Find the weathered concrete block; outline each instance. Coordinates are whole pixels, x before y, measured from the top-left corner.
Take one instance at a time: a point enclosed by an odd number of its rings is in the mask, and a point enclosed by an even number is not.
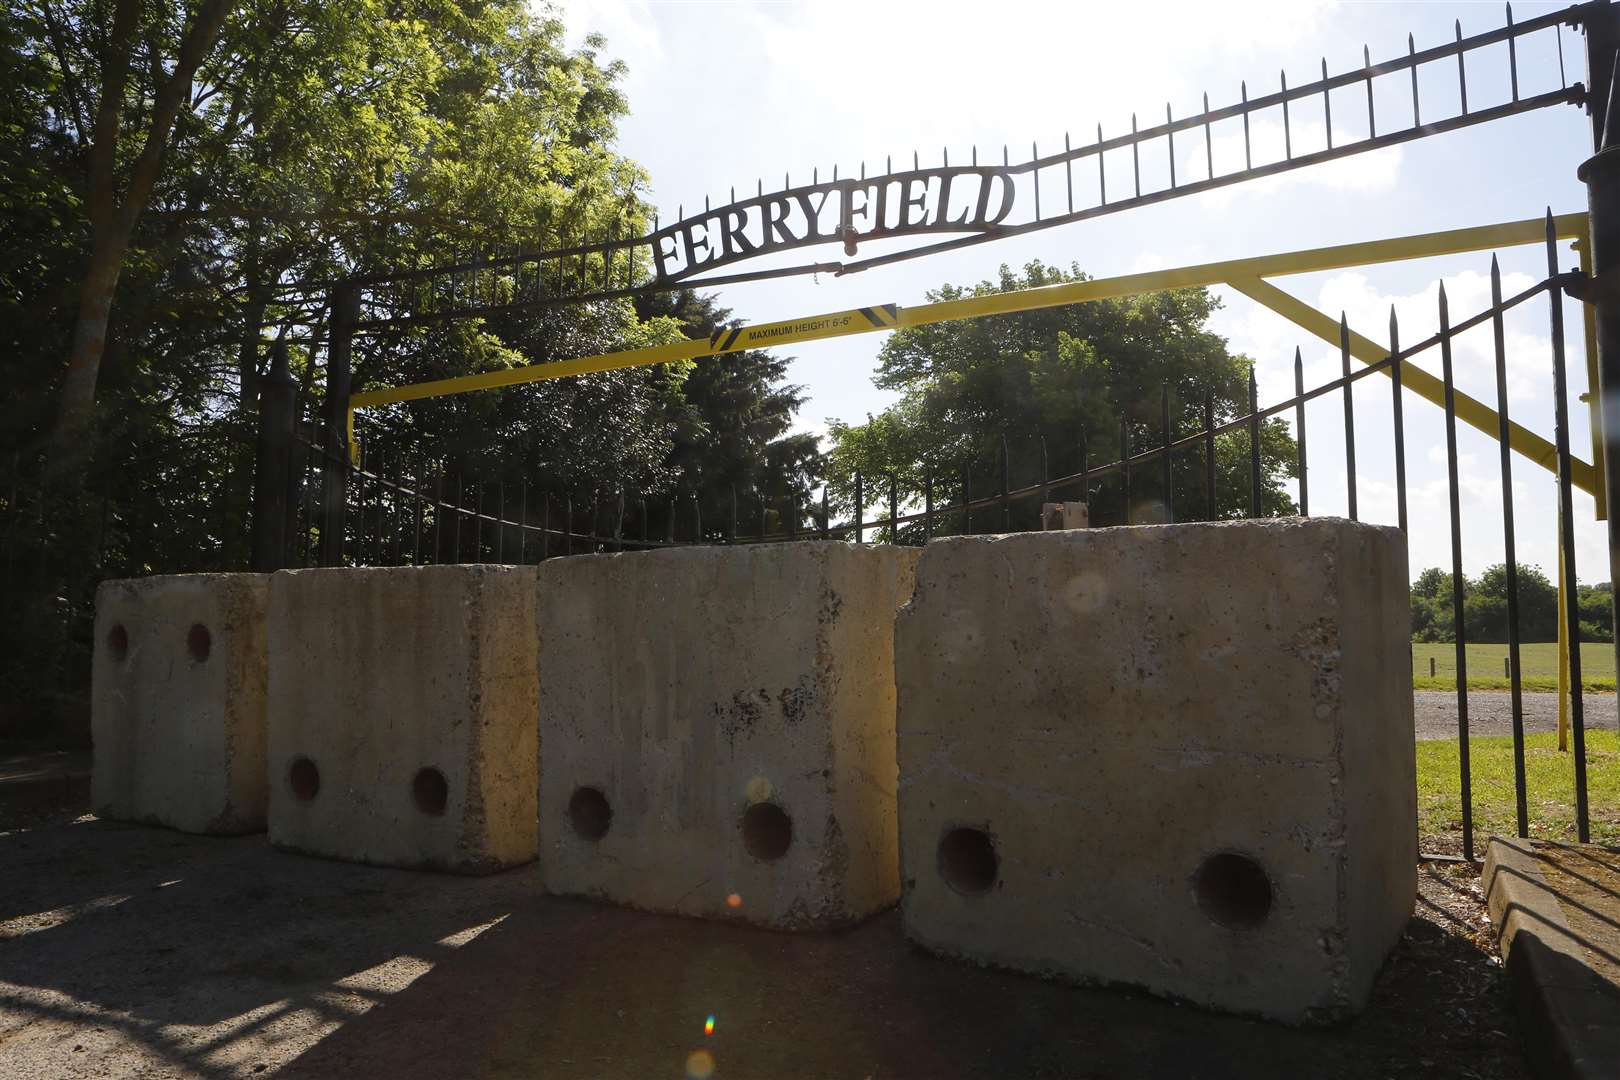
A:
[[[896,902],[899,885],[895,797],[893,619],[911,590],[917,550],[829,542],[803,542],[747,547],[706,547],[552,560],[539,568],[541,865],[548,889],[660,911],[731,918],[782,928],[826,927],[853,922]]]
[[[1219,1008],[1299,1022],[1331,1019],[1362,1007],[1381,962],[1411,915],[1415,889],[1415,772],[1405,543],[1399,531],[1331,519],[1286,519],[947,539],[930,545],[919,568],[915,598],[898,616],[896,655],[904,923],[908,936],[932,949],[1002,966],[1085,981],[1123,982]]]
[[[92,806],[100,817],[164,825],[194,833],[237,834],[263,831],[266,821],[266,640],[264,623],[268,576],[255,574],[196,574],[107,581],[97,589],[92,701],[93,766]]]
[[[536,856],[536,659],[533,568],[485,565],[279,571],[272,579],[269,620],[270,840],[279,847],[372,864],[482,874],[530,861]]]

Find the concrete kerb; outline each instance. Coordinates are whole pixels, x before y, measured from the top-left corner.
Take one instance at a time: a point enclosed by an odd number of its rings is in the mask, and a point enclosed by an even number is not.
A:
[[[284,849],[370,864],[466,873],[487,873],[532,861],[537,853],[535,568],[471,564],[416,567],[308,569],[273,575],[268,623],[271,661],[269,704],[270,840]]]
[[[928,546],[896,628],[903,915],[908,936],[930,949],[984,963],[1083,982],[1124,983],[1221,1009],[1296,1022],[1332,1021],[1362,1007],[1384,957],[1407,923],[1415,893],[1415,773],[1404,540],[1397,531],[1328,519],[1118,528],[944,539]]]
[[[1527,1058],[1539,1076],[1553,1080],[1596,1080],[1620,1075],[1620,1024],[1616,1020],[1617,997],[1613,990],[1591,970],[1579,938],[1572,930],[1554,891],[1546,884],[1534,842],[1509,837],[1492,837],[1488,843],[1484,874],[1486,898],[1521,1023]]]
[[[97,590],[92,685],[93,776],[92,807],[101,817],[168,826],[190,832],[229,835],[263,831],[266,825],[267,788],[265,775],[267,654],[264,620],[269,578],[260,574],[195,574],[106,581]]]
[[[540,821],[542,870],[548,890],[652,910],[796,929],[845,926],[893,904],[899,894],[894,751],[893,618],[911,590],[916,549],[804,542],[574,557],[541,564],[537,593],[540,636]]]

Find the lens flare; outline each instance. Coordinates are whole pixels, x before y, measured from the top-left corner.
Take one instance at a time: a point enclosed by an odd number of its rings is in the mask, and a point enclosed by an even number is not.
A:
[[[688,1080],[707,1080],[714,1075],[716,1062],[713,1056],[709,1051],[700,1049],[691,1052],[688,1056],[686,1063],[686,1069]]]
[[[741,908],[743,901],[741,895],[734,892],[728,895],[726,899],[727,906],[733,909]]]
[[[704,1031],[705,1035],[713,1035],[715,1028],[715,1016],[711,1014],[706,1019],[704,1026]]]

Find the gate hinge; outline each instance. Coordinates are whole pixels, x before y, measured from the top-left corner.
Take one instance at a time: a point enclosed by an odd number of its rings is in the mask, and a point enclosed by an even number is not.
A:
[[[1594,278],[1588,277],[1583,270],[1575,269],[1551,277],[1551,283],[1562,289],[1569,295],[1588,304],[1620,302],[1620,275],[1611,270]]]

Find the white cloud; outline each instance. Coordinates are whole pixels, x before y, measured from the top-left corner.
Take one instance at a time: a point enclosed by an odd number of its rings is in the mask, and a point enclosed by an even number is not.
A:
[[[1225,122],[1219,131],[1211,131],[1207,148],[1202,134],[1196,131],[1178,140],[1178,181],[1185,183],[1208,179],[1212,163],[1216,178],[1244,170],[1247,163],[1260,167],[1285,160],[1291,154],[1296,157],[1326,149],[1326,126],[1319,120],[1292,118],[1286,133],[1281,119],[1268,116],[1251,119],[1249,126],[1249,154],[1245,157],[1243,127],[1236,121]],[[1394,146],[1352,155],[1302,169],[1242,182],[1241,197],[1248,199],[1278,191],[1287,186],[1312,186],[1343,193],[1376,194],[1392,191],[1399,181],[1402,162],[1402,147]],[[1237,185],[1216,190],[1205,197],[1212,209],[1226,209],[1240,193]]]

